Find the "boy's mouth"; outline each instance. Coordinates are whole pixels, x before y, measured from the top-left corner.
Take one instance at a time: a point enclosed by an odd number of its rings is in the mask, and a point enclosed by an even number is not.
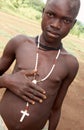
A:
[[[58,32],[54,31],[47,30],[47,34],[52,37],[55,38],[61,37],[60,36],[60,34]]]

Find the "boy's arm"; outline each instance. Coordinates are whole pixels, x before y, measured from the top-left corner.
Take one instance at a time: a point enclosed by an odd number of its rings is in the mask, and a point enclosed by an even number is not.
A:
[[[0,58],[0,76],[5,72],[6,72],[13,62],[15,58],[15,44],[13,44],[13,40],[10,40],[7,44],[5,48],[1,57]]]
[[[73,62],[69,70],[69,72],[70,72],[68,76],[63,80],[62,85],[61,85],[59,90],[55,101],[53,106],[49,120],[49,125],[48,130],[56,130],[60,117],[61,113],[61,109],[63,101],[66,95],[68,88],[74,79],[77,73],[79,65],[78,66],[78,62],[74,62],[74,65]]]
[[[22,70],[17,72],[13,74],[4,74],[8,69],[11,65],[15,59],[16,55],[16,51],[19,45],[21,45],[22,42],[23,44],[25,37],[21,35],[22,36],[17,36],[10,40],[6,46],[3,52],[3,54],[1,58],[0,59],[0,88],[6,88],[8,89],[16,95],[28,102],[33,104],[36,100],[38,102],[42,102],[42,100],[46,98],[44,93],[44,90],[39,87],[36,85],[32,83],[30,82],[32,81],[28,80],[27,76],[34,75],[35,72],[33,71],[30,72],[26,70]]]

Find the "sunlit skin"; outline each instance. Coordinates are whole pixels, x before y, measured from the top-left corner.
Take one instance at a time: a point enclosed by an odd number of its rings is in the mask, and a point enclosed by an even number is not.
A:
[[[10,40],[7,45],[0,60],[0,73],[2,76],[0,78],[0,85],[1,89],[3,87],[7,88],[7,89],[1,101],[0,106],[0,113],[3,119],[9,130],[42,130],[48,119],[49,123],[48,130],[56,130],[60,117],[61,109],[64,98],[67,92],[68,88],[74,79],[77,73],[79,65],[77,59],[66,51],[62,46],[61,51],[61,53],[57,61],[56,60],[56,65],[53,71],[49,77],[45,81],[37,83],[36,85],[31,82],[34,78],[34,74],[37,74],[36,79],[37,81],[41,79],[46,76],[49,72],[53,64],[53,62],[58,52],[59,51],[55,51],[51,50],[51,51],[46,50],[46,51],[40,48],[38,51],[39,54],[38,69],[37,71],[34,70],[36,57],[37,48],[36,45],[36,38],[29,37],[22,35],[18,35]],[[40,37],[40,42],[44,45],[51,47],[57,48],[61,45],[62,41],[62,40],[70,31],[70,30],[74,25],[76,21],[76,16],[72,13],[71,9],[67,0],[50,0],[50,2],[46,4],[46,5],[43,11],[42,17],[42,21],[41,25],[42,29],[42,33]],[[29,102],[29,106],[28,110],[29,116],[25,116],[23,122],[19,122],[22,115],[20,110],[24,110],[26,106],[27,101]],[[16,61],[14,69],[12,74],[7,75],[2,75],[11,65],[12,63],[16,58]]]

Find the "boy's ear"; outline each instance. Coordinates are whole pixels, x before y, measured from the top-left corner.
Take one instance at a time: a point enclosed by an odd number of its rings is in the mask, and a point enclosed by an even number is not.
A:
[[[42,13],[42,18],[44,13],[45,8],[43,8]]]
[[[77,20],[76,18],[73,22],[72,26],[71,30],[72,29],[77,21]]]
[[[73,26],[74,26],[77,21],[77,19],[75,19]]]
[[[44,13],[45,8],[44,7],[42,13]]]

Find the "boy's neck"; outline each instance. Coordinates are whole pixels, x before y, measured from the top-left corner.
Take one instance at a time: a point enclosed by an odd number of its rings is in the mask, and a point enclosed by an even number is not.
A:
[[[53,47],[45,45],[43,45],[45,44],[40,42],[39,44],[39,48],[46,51],[50,51],[55,50],[55,51],[63,48],[61,41],[57,47]],[[36,38],[36,44],[38,44],[38,35]]]

